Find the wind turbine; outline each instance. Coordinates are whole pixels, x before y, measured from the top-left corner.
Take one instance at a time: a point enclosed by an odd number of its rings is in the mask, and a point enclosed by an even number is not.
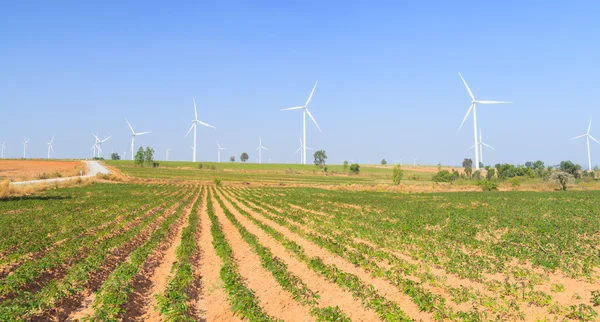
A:
[[[413,166],[416,166],[416,161],[418,158],[417,157],[413,157]]]
[[[591,139],[597,143],[600,144],[600,142],[590,135],[592,121],[591,118],[588,127],[587,133],[572,138],[572,140],[583,137],[586,137],[587,144],[588,160],[588,170],[591,171],[592,169],[591,161],[590,146],[590,139]]]
[[[308,115],[317,127],[318,128],[320,132],[322,132],[320,128],[315,119],[310,112],[307,107],[313,95],[317,85],[318,81],[317,80],[311,92],[309,97],[305,104],[302,106],[293,107],[289,108],[281,109],[281,111],[298,110],[303,110],[303,140],[302,140],[304,144],[303,149],[303,164],[306,164],[306,117],[307,113]]]
[[[166,157],[165,161],[168,161],[169,157],[169,154],[170,150],[168,147],[165,151],[166,155]]]
[[[134,154],[135,138],[136,136],[140,136],[145,134],[149,134],[152,132],[142,132],[136,133],[126,118],[126,121],[132,133],[131,134],[132,138],[131,149],[131,160],[134,160]]]
[[[219,144],[217,140],[218,154],[218,160],[219,164],[221,162],[220,160],[220,156],[221,150],[225,150],[226,148],[219,147],[221,146]]]
[[[6,142],[5,140],[1,146],[1,154],[0,158],[4,158],[3,156],[5,148]]]
[[[193,128],[194,132],[194,141],[192,149],[193,149],[193,162],[196,162],[196,149],[197,145],[196,140],[196,128],[198,124],[216,129],[217,128],[213,126],[204,122],[198,120],[197,111],[195,100],[195,98],[193,98],[194,109],[195,115],[195,119],[191,122],[193,122],[192,125],[187,133],[185,137],[187,137],[192,130]]]
[[[23,141],[24,148],[23,159],[25,159],[26,155],[26,151],[27,145],[29,141],[29,139],[24,139],[24,143]]]
[[[47,143],[48,147],[48,152],[47,159],[49,159],[51,150],[54,155],[53,145],[54,135],[53,136],[50,142]]]
[[[261,152],[264,148],[264,150],[269,150],[266,147],[262,146],[262,141],[260,136],[259,138],[259,145],[256,150],[259,151],[259,164],[263,163],[262,162],[261,156]]]
[[[106,141],[112,137],[113,136],[110,136],[104,139],[105,140],[100,140],[97,135],[96,135],[92,133],[96,140],[96,144],[95,144],[98,151],[98,157],[101,158],[102,156],[102,143],[106,142]]]
[[[299,137],[300,146],[296,151],[294,154],[294,155],[300,152],[300,164],[304,163],[303,162],[303,157],[304,153],[303,150],[304,146],[301,137]],[[312,148],[306,147],[307,150],[313,150]]]
[[[483,142],[481,128],[479,130],[479,143],[478,141],[480,156],[480,161],[483,165],[483,146],[485,146],[493,150],[496,150],[493,147]],[[472,149],[476,146],[474,145],[475,146],[471,146],[467,151]]]
[[[479,170],[479,150],[477,134],[476,104],[505,104],[513,102],[501,101],[488,101],[476,100],[466,82],[459,72],[459,75],[463,82],[472,100],[469,108],[458,130],[460,130],[469,115],[473,110],[474,134],[475,157],[476,165],[476,170]]]

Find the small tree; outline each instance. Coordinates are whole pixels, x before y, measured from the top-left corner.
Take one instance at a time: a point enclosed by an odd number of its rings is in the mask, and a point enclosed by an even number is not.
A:
[[[149,166],[153,165],[154,161],[153,157],[155,152],[153,148],[147,147],[145,151],[144,152],[144,157],[145,163]]]
[[[570,161],[561,161],[559,167],[560,170],[568,173],[572,175],[573,177],[578,178],[579,176],[579,171],[581,170],[581,166]]]
[[[354,163],[350,165],[350,172],[354,174],[358,174],[360,171],[360,165],[356,163]]]
[[[119,160],[121,159],[119,154],[117,153],[112,153],[111,156],[111,160]]]
[[[140,147],[137,152],[134,158],[134,160],[136,165],[140,165],[142,167],[144,166],[145,158],[144,148]]]
[[[465,173],[469,179],[470,178],[471,178],[472,173],[472,169],[473,163],[472,159],[466,158],[465,158],[462,163],[462,165],[464,168]]]
[[[349,164],[347,160],[346,159],[343,163],[343,170],[344,172],[348,170],[348,168]]]
[[[381,160],[381,165],[386,165],[387,163],[387,161],[385,159],[385,158]]]
[[[534,163],[530,161],[528,161],[525,163],[525,167],[528,168],[532,168]]]
[[[401,165],[396,165],[393,169],[392,180],[395,185],[399,185],[401,183],[403,176],[404,171],[401,169]]]
[[[574,176],[571,174],[567,172],[563,171],[554,171],[550,176],[550,180],[556,182],[559,186],[559,190],[564,191],[568,190],[567,189],[567,183],[573,180]]]
[[[495,177],[495,169],[493,168],[488,168],[487,171],[486,176],[486,180],[490,181],[491,180]]]
[[[326,152],[323,150],[319,150],[314,153],[314,163],[318,168],[323,169],[324,165],[325,167],[327,157]]]
[[[245,152],[241,154],[240,159],[242,162],[246,162],[249,158],[248,154]]]
[[[235,156],[231,156],[229,160],[231,161],[229,162],[235,162]]]

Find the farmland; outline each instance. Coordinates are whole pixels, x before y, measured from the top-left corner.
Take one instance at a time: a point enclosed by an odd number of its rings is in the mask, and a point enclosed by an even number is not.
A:
[[[14,160],[2,159],[0,162],[0,180],[22,181],[39,179],[43,176],[50,177],[67,177],[79,175],[80,170],[86,171],[84,164],[80,161],[66,161],[44,160]]]
[[[261,321],[408,321],[412,320],[479,321],[506,320],[544,321],[565,320],[594,321],[600,312],[600,216],[597,207],[600,191],[397,194],[399,193],[335,191],[309,187],[249,187],[245,185],[216,186],[189,180],[144,184],[95,183],[82,187],[49,190],[37,195],[0,200],[0,320],[184,321],[188,320],[227,321],[238,320]]]

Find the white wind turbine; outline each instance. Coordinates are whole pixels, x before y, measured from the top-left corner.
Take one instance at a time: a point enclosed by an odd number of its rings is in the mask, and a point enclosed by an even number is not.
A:
[[[484,163],[483,158],[483,146],[485,146],[493,150],[495,150],[496,149],[482,141],[482,136],[481,127],[479,130],[479,143],[478,141],[480,156],[480,161],[482,164]],[[476,146],[474,145],[467,149],[467,151],[472,149]]]
[[[0,158],[4,158],[3,156],[6,145],[6,141],[5,140],[1,146],[1,153]]]
[[[168,161],[169,158],[169,154],[170,150],[168,147],[166,150],[165,148],[166,157],[165,161]]]
[[[281,109],[281,111],[295,110],[299,110],[302,109],[303,111],[303,140],[302,140],[304,144],[303,149],[303,154],[302,156],[303,160],[303,164],[306,164],[306,117],[307,113],[308,115],[317,127],[321,133],[321,130],[315,119],[310,112],[307,107],[313,95],[317,85],[318,81],[317,81],[314,86],[308,99],[304,105],[302,106],[293,107],[289,108]]]
[[[476,170],[479,170],[479,150],[477,134],[476,104],[505,104],[513,102],[499,101],[488,101],[476,100],[466,82],[459,72],[459,75],[463,82],[472,100],[469,108],[458,130],[460,130],[469,115],[473,110],[474,134],[475,158]]]
[[[221,162],[220,159],[221,161],[220,155],[221,157],[221,150],[225,150],[227,148],[222,148],[219,144],[217,140],[218,154],[218,160],[219,164]]]
[[[131,160],[134,160],[134,156],[135,138],[136,136],[140,136],[145,134],[149,134],[151,133],[150,131],[144,132],[140,132],[136,133],[126,118],[126,121],[131,131],[132,140],[131,147]]]
[[[301,137],[299,137],[300,146],[296,151],[294,154],[295,156],[299,151],[300,153],[300,164],[304,163],[303,162],[303,154],[304,154],[303,150],[304,146]],[[306,147],[306,150],[313,150],[312,148]]]
[[[591,118],[588,127],[587,133],[572,138],[572,140],[583,137],[586,137],[587,144],[588,162],[588,170],[591,171],[592,169],[591,161],[590,146],[590,139],[591,139],[597,143],[600,144],[600,142],[590,135],[592,121]]]
[[[54,134],[50,142],[47,143],[48,147],[48,150],[47,159],[51,158],[50,157],[50,152],[52,151],[53,155],[54,153],[53,146],[54,136]]]
[[[113,136],[110,136],[102,140],[99,139],[98,136],[92,133],[96,140],[96,144],[95,145],[98,151],[98,158],[101,158],[103,154],[102,147],[102,143],[106,142],[106,141],[112,137]]]
[[[193,162],[196,162],[196,149],[197,145],[196,140],[196,128],[198,124],[216,129],[217,128],[213,126],[204,122],[198,120],[197,111],[195,100],[195,98],[193,98],[194,109],[195,115],[195,119],[191,122],[193,122],[192,125],[187,133],[185,137],[187,137],[192,130],[193,128],[194,132],[194,142],[192,147],[193,151]]]
[[[23,159],[27,158],[26,157],[26,152],[27,144],[29,143],[29,139],[24,139],[23,146],[24,144],[24,148]]]
[[[263,163],[262,162],[261,153],[263,149],[265,150],[269,150],[266,147],[262,146],[262,141],[260,136],[259,139],[259,145],[256,150],[259,151],[259,164]]]

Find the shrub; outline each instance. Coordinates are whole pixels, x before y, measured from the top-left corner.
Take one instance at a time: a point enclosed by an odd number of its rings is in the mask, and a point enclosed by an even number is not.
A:
[[[486,180],[482,180],[477,184],[481,187],[482,191],[490,191],[497,190],[497,184],[494,182]]]
[[[343,170],[344,172],[348,170],[348,165],[349,167],[348,161],[345,160],[343,163]]]
[[[217,178],[215,178],[214,177],[213,182],[216,186],[221,186],[221,180]]]
[[[0,198],[4,198],[8,196],[10,192],[10,181],[8,180],[4,180],[0,182]]]
[[[579,178],[579,171],[581,170],[581,166],[570,161],[561,161],[559,167],[560,170],[569,174],[576,178]]]
[[[483,178],[481,174],[481,171],[480,170],[476,170],[473,174],[473,179],[477,180],[481,180]]]
[[[50,175],[44,172],[38,175],[38,179],[42,180],[49,179],[50,177]]]
[[[495,176],[495,169],[491,168],[490,167],[487,171],[486,176],[486,180],[492,180]]]
[[[211,170],[216,170],[216,169],[215,165],[211,165]]]
[[[153,168],[156,168],[160,166],[160,163],[155,161],[153,161],[152,164]]]
[[[600,290],[595,290],[591,292],[591,302],[595,307],[600,306]]]
[[[558,190],[565,191],[567,190],[567,183],[571,182],[574,180],[574,176],[564,171],[554,171],[550,176],[549,180],[556,182],[559,186]]]
[[[354,174],[358,174],[360,171],[360,165],[356,163],[354,163],[350,165],[350,172]]]
[[[401,182],[403,177],[404,171],[402,170],[400,165],[396,165],[393,169],[392,180],[395,185],[399,185]]]
[[[519,187],[521,183],[520,182],[519,178],[518,177],[514,177],[509,180],[509,183],[510,181],[512,187]]]
[[[199,163],[201,164],[198,164],[198,169],[202,169],[203,168],[203,164]]]
[[[458,173],[454,169],[452,174],[450,171],[446,170],[439,170],[437,174],[433,176],[432,180],[435,182],[451,182],[455,180],[459,177]]]
[[[387,163],[388,162],[384,159],[381,160],[381,165],[386,165]]]

